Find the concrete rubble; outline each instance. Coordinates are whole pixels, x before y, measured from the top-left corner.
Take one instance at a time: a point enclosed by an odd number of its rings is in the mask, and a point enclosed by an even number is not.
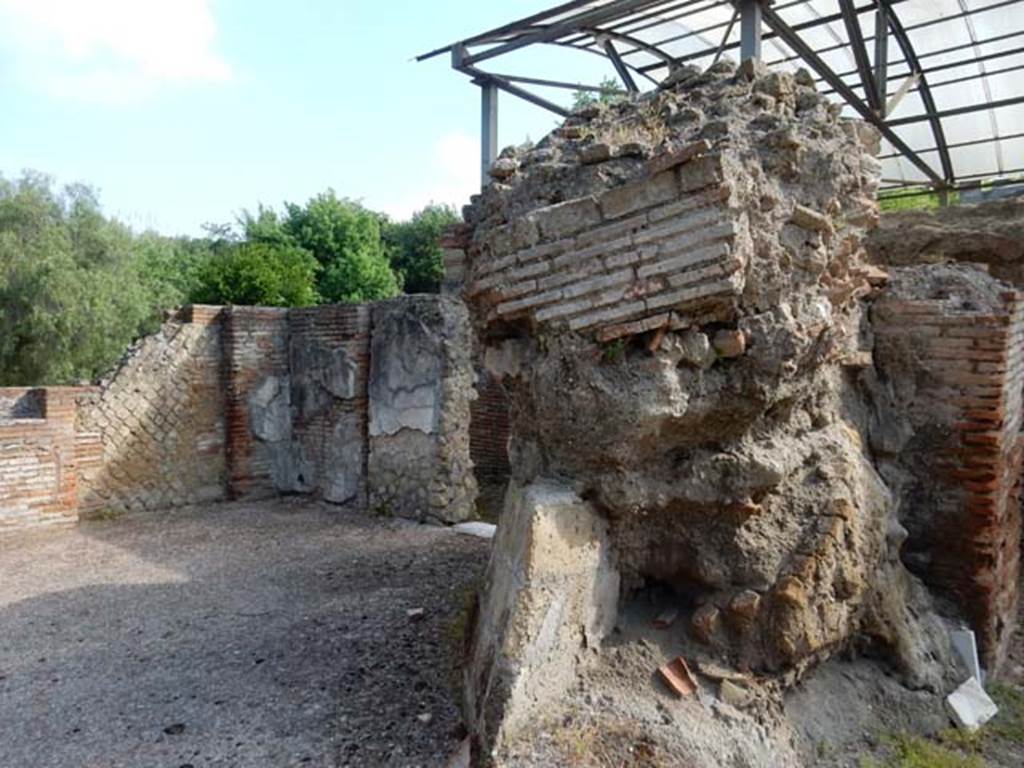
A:
[[[888,664],[907,688],[943,696],[955,683],[947,632],[928,592],[901,560],[908,514],[895,460],[881,468],[873,442],[893,414],[893,380],[875,372],[870,306],[886,289],[887,273],[866,263],[862,239],[877,223],[878,135],[864,124],[841,119],[809,77],[721,63],[703,73],[684,72],[670,88],[620,103],[588,106],[534,146],[507,149],[493,169],[494,180],[466,210],[459,255],[445,254],[458,273],[490,374],[502,378],[511,400],[511,481],[481,600],[465,682],[467,716],[475,747],[498,764],[523,764],[542,722],[556,722],[594,690],[629,699],[636,722],[659,718],[642,675],[623,688],[599,687],[642,659],[650,673],[676,656],[738,671],[715,682],[714,717],[743,718],[739,710],[779,702],[817,667],[841,654],[866,652]],[[728,754],[739,765],[797,764],[793,748],[752,728],[742,736],[706,721],[706,712],[663,739],[698,766],[720,765]],[[670,633],[653,626],[656,615],[675,609],[681,618]],[[1006,287],[983,275],[995,294]]]

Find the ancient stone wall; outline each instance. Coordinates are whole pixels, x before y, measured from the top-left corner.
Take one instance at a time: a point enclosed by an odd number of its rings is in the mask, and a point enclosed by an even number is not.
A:
[[[1002,664],[1017,620],[1021,529],[1020,488],[1022,448],[1022,392],[1024,388],[1024,295],[970,267],[933,265],[892,269],[890,285],[873,306],[871,322],[876,335],[875,361],[886,390],[894,399],[887,418],[872,430],[872,444],[884,476],[902,500],[899,518],[908,531],[902,559],[930,586],[949,599],[977,632],[985,665],[994,674]]]
[[[1019,287],[1024,287],[1024,198],[973,205],[957,205],[935,210],[914,210],[885,213],[881,217],[879,226],[865,242],[870,260],[882,265],[898,266],[955,261],[988,265],[991,275]]]
[[[444,521],[465,520],[473,511],[476,491],[469,446],[470,404],[474,397],[469,328],[464,307],[451,299],[424,296],[398,299],[376,305],[345,305],[286,310],[255,307],[187,307],[130,350],[107,379],[92,388],[0,390],[0,517],[9,528],[97,513],[170,508],[227,498],[256,499],[283,493],[305,493],[335,503],[365,503],[372,488],[374,503],[397,515]],[[371,338],[375,341],[377,385],[370,398]],[[376,312],[376,337],[370,321]]]
[[[80,391],[75,389],[28,389],[0,388],[0,531],[43,526],[72,522],[77,518],[78,477],[75,439],[76,399]]]
[[[281,490],[313,493],[334,504],[366,499],[367,415],[367,378],[369,366],[370,322],[371,308],[367,305],[338,305],[294,310],[289,313],[289,365],[291,388],[293,459],[293,475]]]
[[[941,686],[945,653],[929,599],[900,562],[896,499],[878,472],[863,436],[870,415],[855,373],[871,360],[864,299],[878,289],[863,259],[862,236],[877,221],[877,137],[870,128],[840,119],[806,74],[765,73],[753,62],[738,71],[724,62],[703,73],[681,70],[665,90],[618,104],[583,108],[537,145],[505,151],[491,170],[495,180],[465,212],[466,227],[448,242],[453,286],[464,270],[463,291],[482,340],[487,368],[503,380],[511,398],[511,481],[504,514],[519,522],[497,537],[481,604],[466,685],[469,724],[482,749],[506,759],[529,741],[541,718],[570,712],[578,691],[615,678],[619,659],[660,643],[651,620],[664,610],[686,627],[687,652],[755,672],[784,686],[836,653],[867,641],[916,687]],[[545,708],[523,717],[542,690]],[[595,615],[616,617],[609,623],[580,620]],[[572,578],[539,578],[550,569]]]
[[[291,441],[290,392],[288,377],[288,315],[285,309],[255,307],[231,307],[225,311],[223,335],[226,405],[227,444],[226,448],[228,493],[232,499],[266,498],[275,495],[279,486],[287,483],[288,472],[275,479],[275,469],[286,464]]]
[[[370,489],[370,508],[387,514],[404,508],[416,518],[457,522],[471,517],[477,489],[470,458],[470,403],[475,395],[470,326],[464,305],[448,298],[414,296],[373,305],[369,384],[369,451],[367,477]]]
[[[136,344],[102,385],[80,398],[76,431],[82,455],[100,451],[100,459],[82,463],[79,508],[85,512],[167,508],[218,500],[225,497],[225,430],[220,313],[199,308],[164,324],[160,331]]]

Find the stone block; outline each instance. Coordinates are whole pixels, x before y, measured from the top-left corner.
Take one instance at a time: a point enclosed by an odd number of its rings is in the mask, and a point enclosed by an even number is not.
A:
[[[971,677],[946,698],[947,709],[957,726],[970,732],[974,732],[998,714],[998,708],[982,687],[976,678]]]
[[[486,578],[483,599],[466,677],[482,685],[468,685],[470,718],[477,733],[488,733],[496,743],[511,743],[527,730],[539,708],[557,699],[574,680],[578,654],[586,647],[595,647],[614,625],[620,581],[609,552],[607,526],[592,507],[568,489],[550,481],[539,481],[525,487],[513,484],[508,490]]]
[[[680,166],[677,171],[680,189],[683,193],[692,192],[721,182],[723,178],[721,159],[720,155],[704,155]]]
[[[535,213],[541,235],[547,240],[557,240],[574,235],[601,222],[601,214],[596,200],[591,196],[568,201],[545,208],[539,209]]]
[[[652,177],[615,188],[601,195],[599,202],[605,219],[618,219],[644,209],[660,205],[673,200],[677,197],[678,189],[675,175],[669,172],[665,172]]]

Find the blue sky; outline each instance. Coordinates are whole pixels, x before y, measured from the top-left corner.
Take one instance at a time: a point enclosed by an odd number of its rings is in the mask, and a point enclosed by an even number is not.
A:
[[[399,218],[432,201],[461,205],[478,186],[479,91],[443,57],[421,64],[411,62],[414,55],[547,7],[551,0],[438,0],[434,1],[273,0],[0,0],[0,173],[9,178],[28,168],[53,175],[60,183],[84,181],[98,188],[105,210],[139,229],[152,228],[168,234],[198,234],[203,222],[228,222],[242,209],[304,200],[329,187]],[[505,144],[542,136],[555,125],[553,115],[506,96],[501,103],[501,142]],[[596,81],[604,74],[598,57],[554,51],[531,56],[532,74]]]

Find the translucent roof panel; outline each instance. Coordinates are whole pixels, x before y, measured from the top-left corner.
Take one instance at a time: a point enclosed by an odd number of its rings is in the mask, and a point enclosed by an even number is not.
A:
[[[883,187],[927,185],[948,189],[1013,178],[1024,173],[1024,0],[777,0],[763,7],[762,58],[770,67],[811,70],[823,94],[845,105],[844,114],[873,122],[883,134]],[[638,91],[653,89],[675,68],[685,63],[705,67],[724,55],[737,59],[740,46],[740,3],[723,0],[576,0],[425,54],[420,59],[451,53],[454,66],[479,82],[490,82],[561,114],[579,81],[569,66],[523,75],[506,67],[529,68],[531,46],[544,45],[608,58],[620,76],[623,90]],[[526,86],[543,89],[544,98],[525,92]]]

